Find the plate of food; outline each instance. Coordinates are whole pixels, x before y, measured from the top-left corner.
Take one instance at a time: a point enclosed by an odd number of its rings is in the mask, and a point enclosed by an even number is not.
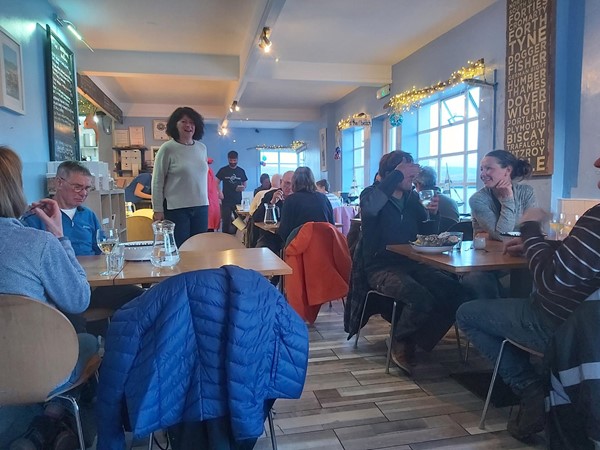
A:
[[[133,241],[124,243],[125,252],[124,256],[126,261],[145,261],[150,260],[152,249],[154,242],[150,240],[148,241]]]
[[[422,253],[441,253],[451,251],[455,246],[461,242],[462,238],[458,233],[451,233],[445,232],[438,235],[435,234],[431,235],[417,235],[417,239],[413,242],[410,243],[414,251]]]

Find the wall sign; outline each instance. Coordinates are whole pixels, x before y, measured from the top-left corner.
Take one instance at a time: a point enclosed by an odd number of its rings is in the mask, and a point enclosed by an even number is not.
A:
[[[528,159],[533,168],[533,175],[549,175],[553,174],[554,130],[554,78],[555,56],[555,0],[539,0],[533,1],[507,0],[507,36],[505,102],[505,148],[519,158]]]
[[[51,30],[47,25],[46,68],[46,85],[48,110],[50,157],[51,161],[76,160],[80,159],[76,90],[73,53]]]

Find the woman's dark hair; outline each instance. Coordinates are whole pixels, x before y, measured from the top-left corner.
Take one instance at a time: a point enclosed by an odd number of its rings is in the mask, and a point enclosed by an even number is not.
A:
[[[264,180],[268,180],[269,178],[269,174],[265,173],[264,173],[262,174],[261,174],[260,178],[260,182],[261,184]]]
[[[511,180],[519,177],[522,179],[527,178],[532,172],[532,166],[527,160],[521,159],[517,159],[511,152],[504,150],[495,150],[487,153],[485,157],[493,157],[497,160],[499,165],[503,168],[510,166],[512,167],[511,176]]]
[[[195,123],[195,131],[193,137],[194,140],[202,139],[204,132],[204,121],[202,116],[195,110],[189,107],[179,107],[170,116],[167,123],[166,133],[175,140],[179,140],[179,133],[177,129],[177,123],[182,117],[187,116]]]
[[[389,173],[395,169],[395,167],[403,161],[410,163],[413,163],[413,158],[411,154],[400,150],[396,150],[384,155],[380,160],[379,165],[379,169],[378,173],[383,180]]]
[[[329,182],[325,179],[323,179],[316,182],[316,184],[317,186],[322,188],[326,191],[329,192],[330,187]]]
[[[316,192],[316,185],[314,175],[309,167],[298,167],[295,171],[292,180],[292,188],[293,192],[305,191],[310,193]]]
[[[0,146],[0,217],[13,218],[17,218],[21,216],[27,207],[27,203],[24,196],[22,188],[22,164],[18,155],[11,149],[5,146]]]

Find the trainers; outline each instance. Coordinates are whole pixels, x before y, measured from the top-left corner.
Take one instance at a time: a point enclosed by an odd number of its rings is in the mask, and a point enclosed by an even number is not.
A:
[[[415,351],[415,347],[413,343],[405,340],[401,341],[394,341],[392,345],[391,352],[391,358],[394,363],[403,371],[409,376],[413,375],[412,374],[412,367],[416,366]]]
[[[510,418],[507,427],[507,431],[514,437],[519,440],[526,440],[534,434],[543,430],[545,426],[545,414],[544,401],[545,395],[543,387],[538,383],[533,383],[522,391],[518,414]]]

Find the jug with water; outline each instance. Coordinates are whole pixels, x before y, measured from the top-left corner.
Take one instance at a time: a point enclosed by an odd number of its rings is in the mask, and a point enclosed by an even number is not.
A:
[[[264,206],[265,206],[265,210],[264,223],[267,224],[276,224],[278,221],[278,208],[276,205],[265,203]]]
[[[152,225],[154,233],[154,239],[151,257],[151,263],[157,267],[173,267],[178,263],[180,258],[179,253],[174,236],[174,231],[175,225],[173,222],[166,220],[154,222]]]

